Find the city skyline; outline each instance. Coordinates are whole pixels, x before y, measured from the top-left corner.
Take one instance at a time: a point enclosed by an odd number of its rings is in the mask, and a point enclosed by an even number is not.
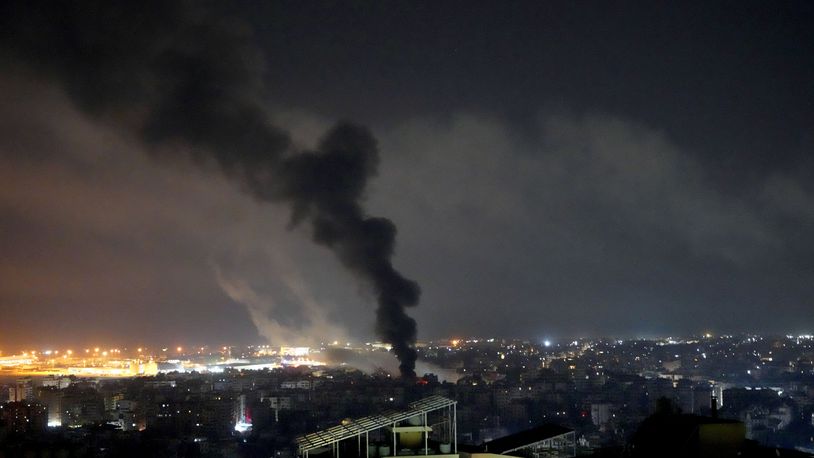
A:
[[[420,344],[416,379],[401,378],[396,359],[387,356],[388,345],[368,343],[358,345],[336,342],[322,348],[257,346],[247,347],[132,349],[96,347],[72,353],[64,349],[0,357],[0,450],[11,453],[24,449],[87,450],[88,443],[103,456],[155,456],[162,451],[183,456],[213,455],[230,451],[239,456],[327,456],[318,443],[332,438],[343,441],[341,456],[390,456],[385,446],[401,442],[394,456],[422,455],[414,448],[420,444],[399,432],[414,432],[423,415],[401,414],[398,410],[454,406],[444,417],[455,427],[452,440],[437,416],[421,422],[435,433],[423,446],[450,458],[457,456],[456,441],[465,451],[477,447],[494,452],[492,439],[548,431],[572,436],[563,456],[620,456],[628,443],[646,444],[653,421],[729,424],[728,456],[810,456],[814,421],[811,385],[814,336],[704,336],[643,340],[583,339],[565,342],[467,337]],[[359,427],[383,426],[394,428],[388,431],[358,437]],[[360,441],[368,442],[376,450],[365,453]],[[678,446],[684,447],[686,436],[676,432]],[[695,456],[691,447],[677,456]],[[416,417],[399,427],[399,418]]]
[[[311,370],[322,368],[348,368],[367,373],[385,372],[395,377],[399,375],[398,364],[393,355],[393,346],[382,342],[333,342],[320,342],[316,346],[232,345],[181,345],[164,347],[155,343],[136,347],[96,345],[86,347],[32,346],[14,351],[0,348],[0,377],[83,377],[130,378],[179,373],[220,373],[228,370],[247,371],[262,371],[301,367]],[[734,357],[741,351],[746,358],[757,358],[761,365],[771,362],[789,372],[780,362],[773,361],[772,356],[790,358],[789,352],[801,354],[788,360],[794,364],[809,365],[806,354],[814,344],[814,334],[773,336],[751,334],[733,335],[716,335],[706,333],[699,335],[625,339],[607,338],[583,338],[535,341],[526,339],[485,337],[458,337],[416,342],[418,357],[418,375],[430,374],[453,383],[466,375],[442,364],[444,354],[486,350],[482,356],[498,362],[504,370],[531,363],[545,367],[556,360],[567,360],[588,351],[623,348],[649,348],[650,353],[659,347],[664,358],[692,358],[694,363],[707,363],[707,371],[724,362],[706,361],[708,352],[700,350],[718,348],[709,358]],[[524,363],[504,359],[515,354],[534,358]],[[669,360],[659,361],[669,373],[681,368],[670,366]],[[762,347],[763,354],[748,350],[732,350],[739,347]],[[740,362],[741,367],[750,368],[750,362]],[[623,350],[616,361],[622,356],[630,358]],[[737,379],[744,374],[729,374]],[[685,355],[672,354],[670,349]]]
[[[0,121],[0,349],[34,344],[95,342],[288,343],[377,340],[376,293],[367,286],[373,275],[321,243],[308,223],[293,227],[290,199],[265,203],[233,174],[220,172],[230,155],[208,157],[189,131],[171,131],[182,118],[198,119],[183,107],[145,136],[141,96],[173,82],[156,83],[145,69],[149,52],[164,32],[181,53],[224,71],[213,78],[235,84],[234,96],[262,109],[264,123],[288,134],[287,157],[324,149],[319,143],[339,121],[349,121],[371,135],[378,146],[378,176],[366,175],[358,195],[365,215],[387,217],[397,229],[392,266],[422,287],[419,306],[406,294],[406,315],[417,320],[417,340],[469,335],[547,339],[595,336],[625,337],[711,333],[810,334],[814,328],[814,166],[810,157],[814,146],[814,10],[809,3],[697,3],[662,7],[645,3],[579,5],[487,2],[401,3],[354,8],[303,2],[237,3],[150,11],[95,11],[8,1],[0,14]],[[71,24],[76,35],[54,26],[54,17]],[[162,20],[179,22],[180,38]],[[189,101],[192,107],[208,106],[204,98]],[[250,78],[229,71],[247,67]],[[141,29],[133,16],[156,28]],[[125,87],[135,80],[149,89]],[[205,77],[191,68],[192,81]]]

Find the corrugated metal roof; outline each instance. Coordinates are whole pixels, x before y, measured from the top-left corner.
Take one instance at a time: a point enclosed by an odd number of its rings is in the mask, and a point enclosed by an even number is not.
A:
[[[322,431],[312,433],[297,437],[296,441],[301,453],[321,447],[391,425],[428,412],[452,406],[457,402],[441,396],[432,396],[409,404],[409,411],[392,411],[353,420],[345,424],[341,424]]]
[[[484,443],[483,447],[486,452],[500,454],[530,446],[542,441],[573,432],[573,430],[565,427],[554,424],[545,424],[535,428],[523,431]]]

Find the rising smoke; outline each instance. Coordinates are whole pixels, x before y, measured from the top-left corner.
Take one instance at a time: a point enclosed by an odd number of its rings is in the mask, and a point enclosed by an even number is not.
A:
[[[94,118],[135,133],[159,160],[188,155],[204,167],[216,166],[247,193],[260,201],[285,203],[291,207],[293,225],[309,225],[313,241],[332,250],[344,266],[371,287],[377,299],[376,326],[379,337],[393,346],[403,376],[414,377],[416,324],[404,309],[418,304],[419,285],[401,275],[392,265],[396,228],[388,219],[367,216],[362,204],[368,180],[376,174],[379,158],[375,139],[365,127],[343,121],[328,131],[314,151],[294,151],[287,133],[271,124],[264,102],[263,72],[265,60],[254,43],[250,27],[218,8],[174,1],[136,2],[91,1],[83,2],[41,2],[26,0],[0,4],[0,64],[18,72],[34,71],[59,83],[79,108]]]

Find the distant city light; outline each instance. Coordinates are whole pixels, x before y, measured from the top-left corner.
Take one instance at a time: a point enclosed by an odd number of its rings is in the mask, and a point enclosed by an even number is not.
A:
[[[250,430],[252,425],[250,423],[242,422],[237,422],[234,427],[235,431],[236,431],[240,433],[244,433]]]
[[[295,347],[283,346],[280,347],[279,354],[282,356],[293,356],[297,357],[308,356],[310,352],[310,347]]]

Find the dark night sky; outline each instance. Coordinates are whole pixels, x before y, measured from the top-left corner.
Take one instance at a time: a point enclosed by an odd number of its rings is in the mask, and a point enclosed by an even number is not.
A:
[[[387,216],[399,227],[395,266],[422,286],[421,304],[408,312],[418,321],[419,338],[472,334],[537,338],[579,335],[631,336],[701,332],[814,332],[814,5],[810,2],[291,2],[218,4],[226,24],[246,31],[263,67],[260,101],[275,124],[289,130],[296,147],[311,148],[337,119],[366,124],[379,141],[381,164],[366,194],[369,214]],[[133,121],[127,109],[90,114],[65,83],[15,48],[15,24],[26,22],[24,8],[4,11],[0,60],[0,150],[0,349],[17,345],[110,341],[128,343],[307,341],[314,338],[372,339],[374,305],[369,293],[325,248],[310,243],[307,226],[290,230],[288,209],[249,198],[218,171],[158,157],[128,127]],[[115,72],[129,61],[127,45],[114,57],[102,55],[102,68]],[[94,80],[87,67],[72,63],[70,54],[61,61],[70,71],[69,80]],[[82,27],[103,29],[87,11]],[[124,24],[139,34],[138,18],[127,17]],[[103,89],[88,85],[91,96],[104,97]],[[203,28],[201,39],[217,37]]]

